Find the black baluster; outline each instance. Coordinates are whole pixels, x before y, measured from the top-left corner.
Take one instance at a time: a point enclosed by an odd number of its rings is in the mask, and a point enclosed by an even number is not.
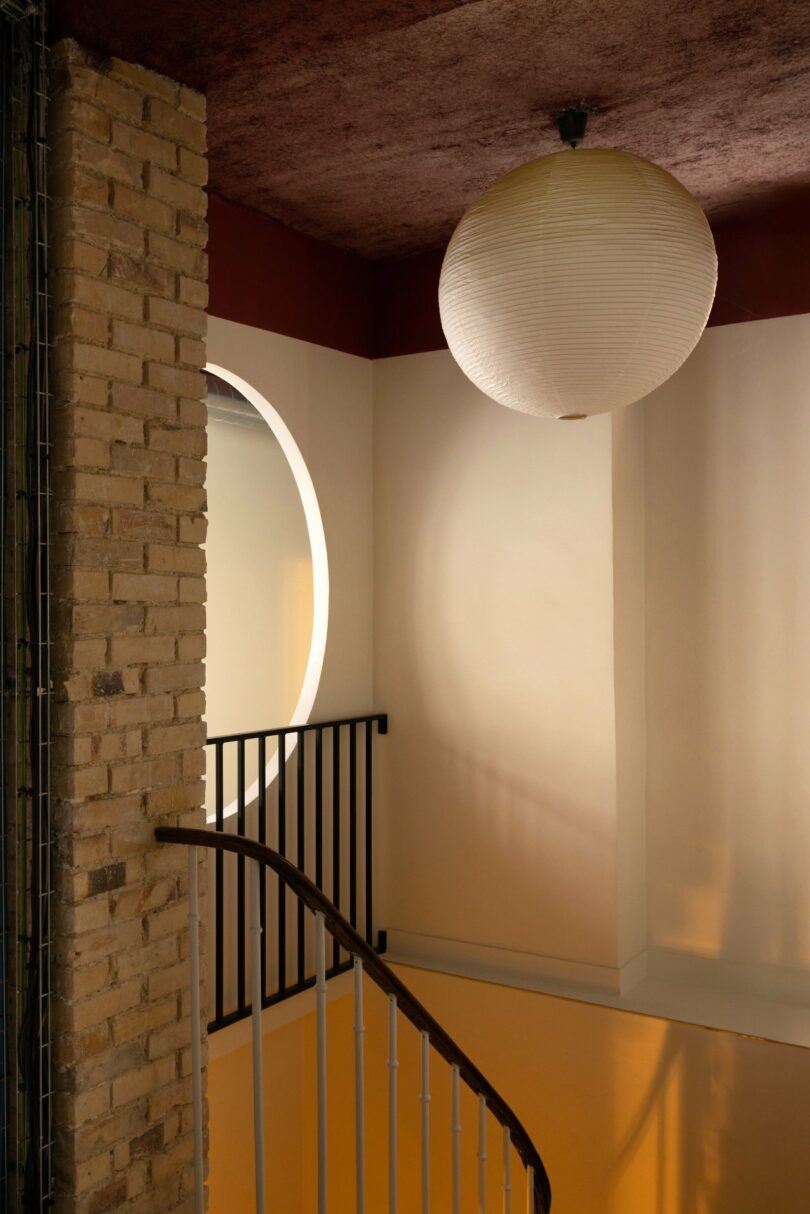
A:
[[[266,843],[266,737],[262,734],[258,739],[258,798],[257,802],[258,824],[258,837],[260,843]],[[261,964],[261,985],[263,1002],[267,995],[266,975],[267,969],[267,953],[268,947],[266,925],[266,872],[265,865],[260,865],[260,922],[262,933]]]
[[[353,721],[349,728],[349,814],[350,854],[349,858],[350,906],[349,918],[352,926],[357,926],[357,853],[358,849],[357,828],[357,737],[356,726]]]
[[[297,865],[303,873],[306,867],[305,849],[306,845],[305,824],[305,769],[304,732],[300,729],[297,734],[297,775],[296,788],[297,810]],[[303,985],[305,978],[305,907],[302,898],[297,898],[297,979],[299,985]]]
[[[323,759],[322,748],[322,729],[317,728],[315,739],[315,882],[319,889],[323,889],[323,776],[322,763]]]
[[[242,1012],[246,1006],[245,938],[246,928],[245,883],[245,864],[244,857],[240,855],[237,859],[237,934],[238,940],[237,963],[237,976],[238,1008]],[[239,836],[245,836],[245,742],[243,737],[237,741],[237,832]]]
[[[278,850],[280,855],[286,856],[286,735],[280,732],[278,740]],[[286,887],[282,879],[278,878],[278,989],[281,994],[286,988]]]
[[[340,849],[341,827],[340,786],[340,727],[336,725],[333,730],[333,882],[332,899],[336,907],[340,910]],[[339,947],[337,941],[333,939],[333,966],[337,966],[339,962]]]
[[[224,853],[217,849],[215,861],[215,1016],[217,1023],[221,1023],[224,1013]],[[223,746],[219,741],[215,746],[215,781],[216,815],[215,824],[217,832],[222,832],[224,828]]]
[[[369,944],[374,945],[373,922],[373,861],[372,780],[372,758],[373,724],[370,720],[366,722],[365,733],[365,847],[366,873],[365,904],[366,930],[366,939]]]

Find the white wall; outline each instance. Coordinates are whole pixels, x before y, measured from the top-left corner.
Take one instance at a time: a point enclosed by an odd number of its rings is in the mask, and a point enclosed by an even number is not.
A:
[[[710,329],[682,371],[645,403],[649,937],[657,968],[683,980],[726,983],[772,994],[810,993],[810,488],[810,316],[799,316]]]
[[[656,394],[614,419],[548,424],[493,405],[472,387],[445,352],[369,362],[213,319],[208,357],[246,377],[280,410],[305,454],[323,510],[333,594],[325,673],[315,716],[384,707],[391,715],[391,733],[380,747],[380,919],[399,957],[548,988],[565,986],[618,1004],[798,1041],[808,1036],[796,1019],[810,972],[810,677],[810,544],[810,316],[709,329],[687,364]],[[727,986],[747,993],[722,1006],[704,994]],[[774,1018],[773,994],[795,1001]],[[651,979],[627,995],[649,961]],[[372,595],[375,627],[372,688]]]
[[[213,317],[209,319],[207,354],[210,362],[235,372],[258,390],[278,411],[290,429],[312,477],[323,520],[330,574],[330,610],[324,671],[312,715],[313,720],[369,711],[372,698],[372,370],[368,360]]]
[[[375,365],[376,697],[393,715],[386,753],[384,886],[394,954],[430,966],[542,986],[573,985],[611,1003],[791,1040],[809,1040],[796,1015],[810,992],[810,496],[810,316],[709,329],[685,366],[659,392],[613,418],[562,425],[524,417],[487,402],[442,352],[381,361]]]
[[[500,976],[535,975],[611,987],[617,982],[616,805],[616,741],[614,728],[611,420],[606,416],[583,423],[544,422],[501,408],[473,388],[446,351],[384,360],[375,363],[375,439],[376,695],[391,714],[391,733],[385,747],[385,850],[382,889],[395,954]]]

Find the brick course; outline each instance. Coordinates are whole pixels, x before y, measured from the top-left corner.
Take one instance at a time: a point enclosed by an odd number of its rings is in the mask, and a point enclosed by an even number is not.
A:
[[[52,293],[55,337],[53,431],[54,810],[58,837],[58,886],[54,915],[57,1210],[81,1214],[124,1208],[138,1214],[192,1210],[193,1181],[190,1107],[186,871],[185,851],[155,846],[152,829],[162,823],[203,823],[203,711],[205,471],[204,349],[206,288],[205,99],[143,68],[113,59],[101,63],[68,40],[52,51],[51,168]]]

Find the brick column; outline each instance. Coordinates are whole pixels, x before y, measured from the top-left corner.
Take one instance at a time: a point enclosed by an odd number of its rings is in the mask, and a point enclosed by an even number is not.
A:
[[[205,463],[204,349],[206,290],[205,99],[152,72],[117,60],[99,62],[66,41],[52,53],[51,164],[52,295],[54,308],[53,511],[54,814],[59,849],[54,917],[57,1210],[93,1214],[120,1208],[153,1213],[191,1209],[192,1161],[189,1055],[186,870],[185,850],[154,845],[153,829],[163,823],[201,824],[204,774],[203,721]]]

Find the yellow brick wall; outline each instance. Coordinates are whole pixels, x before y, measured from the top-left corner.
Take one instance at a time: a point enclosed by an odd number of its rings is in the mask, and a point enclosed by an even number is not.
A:
[[[51,281],[54,333],[52,564],[54,709],[54,802],[59,855],[54,923],[57,1209],[84,1214],[119,1209],[158,1214],[191,1209],[192,1175],[185,853],[152,843],[158,823],[201,824],[204,774],[203,727],[205,442],[206,214],[205,102],[201,96],[137,66],[114,60],[96,61],[70,41],[55,47],[51,65]]]

